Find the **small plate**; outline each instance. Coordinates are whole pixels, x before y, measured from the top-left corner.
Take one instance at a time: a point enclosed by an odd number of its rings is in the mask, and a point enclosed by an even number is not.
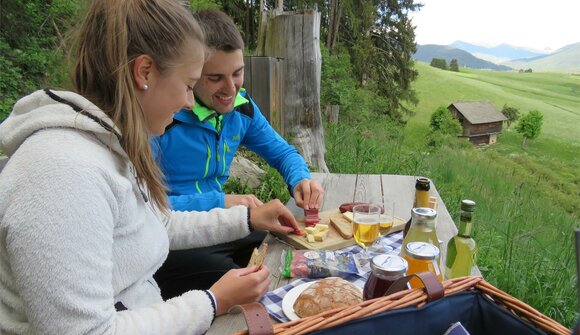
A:
[[[282,301],[282,309],[287,318],[291,321],[301,318],[294,312],[293,306],[296,300],[301,293],[307,288],[317,281],[313,281],[311,282],[303,283],[291,289],[284,297]]]

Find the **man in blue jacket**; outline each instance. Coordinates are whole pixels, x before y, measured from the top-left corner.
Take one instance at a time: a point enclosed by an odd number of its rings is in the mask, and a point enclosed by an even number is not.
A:
[[[202,76],[193,89],[196,100],[193,110],[181,110],[174,116],[174,120],[163,136],[153,139],[152,144],[163,170],[169,190],[169,198],[175,210],[188,211],[203,211],[218,207],[227,208],[237,205],[244,205],[250,208],[259,206],[263,203],[253,195],[224,194],[223,187],[229,176],[229,168],[239,146],[243,145],[260,155],[268,164],[276,168],[283,177],[298,206],[307,209],[320,209],[323,200],[324,192],[320,184],[311,178],[306,162],[293,146],[289,145],[271,126],[261,113],[258,107],[242,87],[244,74],[243,40],[232,19],[219,10],[204,10],[195,14],[206,34],[206,42],[211,52],[204,65]],[[246,266],[254,247],[258,246],[266,235],[262,232],[253,232],[249,237],[218,246],[170,252],[168,258],[155,277],[161,288],[164,298],[170,298],[192,289],[207,289],[229,269]]]

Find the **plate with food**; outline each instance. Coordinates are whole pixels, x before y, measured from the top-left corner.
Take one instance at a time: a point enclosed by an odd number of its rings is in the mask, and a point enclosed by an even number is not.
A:
[[[290,290],[284,297],[282,303],[282,309],[287,318],[292,321],[301,318],[312,316],[328,310],[357,304],[362,302],[362,290],[353,284],[339,277],[329,277],[319,280],[305,283],[297,286]]]

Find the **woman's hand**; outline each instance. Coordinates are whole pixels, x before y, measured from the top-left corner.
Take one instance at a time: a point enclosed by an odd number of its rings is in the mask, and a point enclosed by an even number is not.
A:
[[[277,198],[261,206],[250,209],[251,223],[253,228],[257,230],[267,230],[269,231],[287,234],[293,232],[300,234],[300,232],[295,219],[291,212]]]
[[[311,209],[321,209],[324,197],[324,190],[319,182],[309,179],[303,179],[300,183],[295,186],[293,192],[294,198],[297,206],[306,210]]]
[[[256,266],[238,269],[234,269],[230,270],[223,276],[209,289],[213,294],[216,299],[217,305],[216,316],[227,313],[230,308],[236,305],[244,304],[257,301],[267,292],[271,279],[269,269],[264,264],[258,271]]]

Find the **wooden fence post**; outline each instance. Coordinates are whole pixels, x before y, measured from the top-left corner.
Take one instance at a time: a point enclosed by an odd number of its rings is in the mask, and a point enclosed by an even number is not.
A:
[[[320,104],[321,57],[320,46],[320,13],[313,10],[306,10],[300,13],[275,11],[268,13],[263,11],[261,21],[260,32],[256,54],[260,56],[271,56],[285,59],[284,129],[286,134],[308,162],[317,167],[320,172],[329,172],[324,159],[325,149]]]
[[[340,106],[338,105],[326,105],[324,109],[324,113],[329,123],[336,124],[338,123],[339,112]]]

